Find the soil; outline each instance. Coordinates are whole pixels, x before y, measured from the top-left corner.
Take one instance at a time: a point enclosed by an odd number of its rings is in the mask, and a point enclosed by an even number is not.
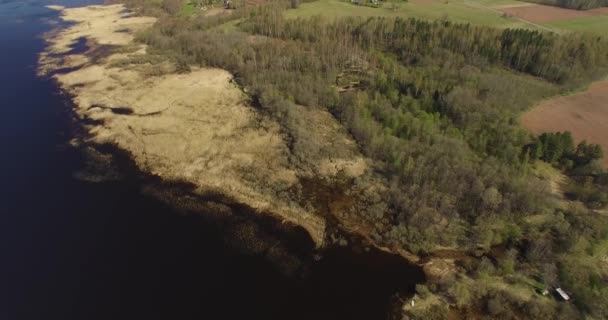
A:
[[[536,107],[523,115],[521,121],[524,127],[535,134],[540,134],[546,132],[553,132],[568,131],[572,132],[574,138],[577,143],[584,140],[590,143],[600,144],[605,152],[608,151],[608,106],[608,81],[602,81],[592,84],[588,90],[582,93],[566,96],[562,96],[546,100]],[[608,169],[608,157],[604,157],[602,165]]]

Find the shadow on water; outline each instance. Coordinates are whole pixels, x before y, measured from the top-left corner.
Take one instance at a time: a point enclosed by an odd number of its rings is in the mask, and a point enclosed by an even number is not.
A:
[[[2,205],[0,209],[0,246],[2,257],[1,270],[0,319],[252,319],[385,319],[393,293],[409,294],[424,277],[420,268],[408,264],[401,258],[375,250],[332,248],[317,253],[304,229],[276,221],[219,195],[198,196],[191,192],[191,186],[177,182],[165,182],[137,171],[128,155],[110,146],[69,148],[69,138],[83,133],[81,126],[74,126],[68,97],[57,93],[56,85],[48,79],[36,78],[34,65],[44,44],[38,36],[52,27],[25,12],[20,17],[29,16],[27,23],[0,23],[0,43],[14,44],[5,48],[0,63],[0,82],[4,87],[0,95],[0,130],[3,155],[0,162]],[[31,3],[35,12],[47,2],[40,0]],[[82,43],[72,49],[85,50]],[[77,0],[64,3],[79,4]]]
[[[120,167],[109,171],[123,171],[123,180],[138,185],[143,194],[152,196],[151,202],[162,201],[172,218],[158,221],[168,248],[186,247],[185,254],[189,254],[187,267],[176,261],[174,272],[179,273],[191,287],[177,297],[182,300],[184,294],[199,302],[180,308],[184,313],[179,316],[188,318],[194,315],[234,319],[245,317],[257,319],[385,319],[394,295],[404,296],[414,292],[415,284],[424,281],[424,274],[419,267],[409,264],[399,256],[360,246],[351,247],[335,247],[317,251],[311,238],[303,228],[282,222],[218,194],[197,195],[193,192],[194,186],[180,181],[165,181],[138,171],[127,153],[109,145],[95,146],[100,153],[113,155],[110,167]],[[187,243],[172,243],[176,238],[175,232],[181,237],[187,236],[197,241]],[[180,227],[165,229],[165,222],[175,220]],[[176,313],[172,304],[168,304],[167,313]],[[159,257],[166,257],[166,253],[160,253]],[[148,215],[138,217],[148,220]],[[205,249],[196,250],[199,245]]]
[[[89,48],[87,44],[87,39],[84,37],[79,37],[76,42],[69,46],[70,50],[64,54],[68,55],[77,54],[82,54],[86,52]]]

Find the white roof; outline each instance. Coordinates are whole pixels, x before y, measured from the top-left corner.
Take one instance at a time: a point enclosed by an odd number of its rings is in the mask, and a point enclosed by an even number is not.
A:
[[[556,290],[565,301],[566,299],[566,301],[570,299],[570,298],[567,293],[562,290],[561,288],[557,288]]]

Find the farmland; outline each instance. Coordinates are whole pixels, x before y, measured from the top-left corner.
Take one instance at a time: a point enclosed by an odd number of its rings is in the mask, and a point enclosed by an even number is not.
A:
[[[529,112],[523,115],[522,120],[522,124],[532,132],[538,134],[545,132],[553,132],[566,130],[571,131],[575,139],[579,141],[585,140],[588,142],[602,145],[604,150],[608,150],[608,142],[606,138],[608,134],[608,81],[602,81],[594,84],[585,92],[567,96],[562,96],[550,99],[545,101]],[[608,167],[608,162],[605,157],[603,164],[604,167]]]
[[[378,7],[358,5],[345,0],[318,0],[318,1],[302,3],[296,10],[288,10],[285,14],[288,18],[307,17],[313,16],[338,17],[356,16],[361,17],[395,17],[418,18],[430,20],[448,20],[454,22],[503,28],[519,28],[560,33],[575,32],[588,32],[602,35],[608,28],[608,8],[600,8],[584,11],[568,9],[513,0],[416,0],[404,1],[396,0],[382,1]],[[185,0],[181,13],[186,16],[193,15],[199,11],[195,0]],[[221,2],[215,2],[214,9],[204,8],[209,11],[217,10],[223,6]],[[249,0],[248,4],[255,3]]]
[[[523,5],[519,6],[509,6],[498,8],[502,11],[512,16],[536,23],[546,23],[556,21],[566,21],[576,19],[581,19],[605,16],[608,12],[603,9],[596,9],[584,11],[570,9],[566,9],[552,6],[542,5]],[[603,17],[604,19],[608,19],[608,17]]]
[[[305,17],[319,15],[332,17],[355,16],[369,17],[371,16],[423,18],[431,20],[442,19],[446,19],[455,22],[468,23],[505,28],[534,28],[534,27],[518,20],[502,17],[500,13],[491,10],[471,1],[456,0],[448,1],[434,1],[396,2],[384,3],[380,8],[375,8],[364,6],[358,6],[345,1],[333,0],[321,0],[302,4],[299,9],[287,11],[287,17]],[[509,3],[513,1],[500,1],[500,3]]]
[[[596,16],[592,17],[588,17],[573,19],[557,21],[548,24],[553,28],[564,30],[579,32],[589,32],[598,34],[603,35],[608,29],[608,16]]]
[[[505,28],[521,28],[560,32],[593,32],[599,34],[608,29],[608,12],[605,8],[586,11],[581,11],[534,4],[512,0],[416,0],[408,2],[396,1],[386,2],[377,8],[366,6],[358,6],[347,1],[333,0],[321,0],[313,2],[304,3],[296,10],[290,10],[285,14],[290,18],[320,15],[330,17],[358,16],[365,17],[377,16],[390,17],[409,17],[422,18],[431,20],[444,19],[456,22]]]

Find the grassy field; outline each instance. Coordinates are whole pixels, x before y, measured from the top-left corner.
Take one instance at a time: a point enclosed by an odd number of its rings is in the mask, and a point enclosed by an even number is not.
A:
[[[413,17],[431,20],[444,19],[460,23],[468,23],[503,28],[524,28],[538,30],[542,28],[511,17],[506,17],[499,11],[502,6],[530,6],[534,4],[515,0],[428,0],[420,1],[412,0],[408,1],[392,0],[384,1],[379,8],[354,5],[348,0],[318,0],[313,2],[304,3],[297,9],[288,11],[287,16],[291,18],[300,17],[306,17],[318,15],[329,17],[359,16],[364,17],[378,16],[387,17]],[[608,15],[557,21],[541,25],[549,30],[559,32],[591,32],[603,35],[608,28]],[[191,0],[184,0],[181,15],[189,16],[198,11]]]
[[[420,2],[412,1],[407,2],[398,0],[386,1],[378,8],[354,5],[347,0],[318,0],[313,2],[303,3],[297,10],[290,10],[286,13],[289,18],[314,16],[339,17],[353,16],[368,17],[376,16],[389,17],[413,17],[431,20],[444,19],[460,23],[468,23],[503,28],[524,28],[537,30],[541,28],[512,17],[506,17],[498,11],[505,6],[530,6],[534,4],[515,0],[436,0]],[[546,31],[565,32],[588,32],[603,35],[608,28],[608,15],[570,19],[541,24]],[[184,0],[181,15],[189,16],[198,11],[190,0]]]
[[[608,30],[608,16],[596,16],[594,17],[588,17],[569,20],[564,20],[551,23],[550,26],[565,31],[586,32],[597,33],[595,34],[605,35]]]
[[[397,1],[383,3],[380,8],[376,8],[355,5],[345,0],[319,0],[314,2],[304,3],[297,9],[288,11],[287,16],[291,18],[312,16],[319,15],[329,17],[357,16],[366,17],[374,16],[393,17],[414,17],[432,20],[445,19],[455,22],[504,28],[515,28],[540,29],[537,27],[515,18],[506,17],[496,10],[504,6],[530,6],[530,3],[514,0],[439,0],[420,2],[411,1],[407,2]],[[608,28],[608,16],[591,17],[553,22],[541,25],[557,32],[592,32],[603,35]]]
[[[605,35],[608,28],[608,15],[604,16],[599,16],[579,18],[558,21],[541,24],[544,26],[559,32],[588,32],[601,35]],[[532,6],[535,4],[514,0],[472,0],[473,2],[495,9],[499,9],[505,6]]]
[[[350,16],[360,16],[364,17],[373,16],[398,17],[415,17],[434,20],[439,19],[447,19],[456,22],[468,23],[506,28],[527,27],[531,27],[520,21],[502,17],[499,13],[477,6],[473,5],[468,1],[461,0],[437,1],[429,3],[401,2],[384,3],[382,7],[376,8],[355,5],[348,2],[337,0],[319,0],[314,2],[302,4],[299,9],[288,11],[288,17],[304,17],[317,15],[333,17]],[[489,2],[493,2],[510,3],[515,1],[505,0],[483,0]]]

